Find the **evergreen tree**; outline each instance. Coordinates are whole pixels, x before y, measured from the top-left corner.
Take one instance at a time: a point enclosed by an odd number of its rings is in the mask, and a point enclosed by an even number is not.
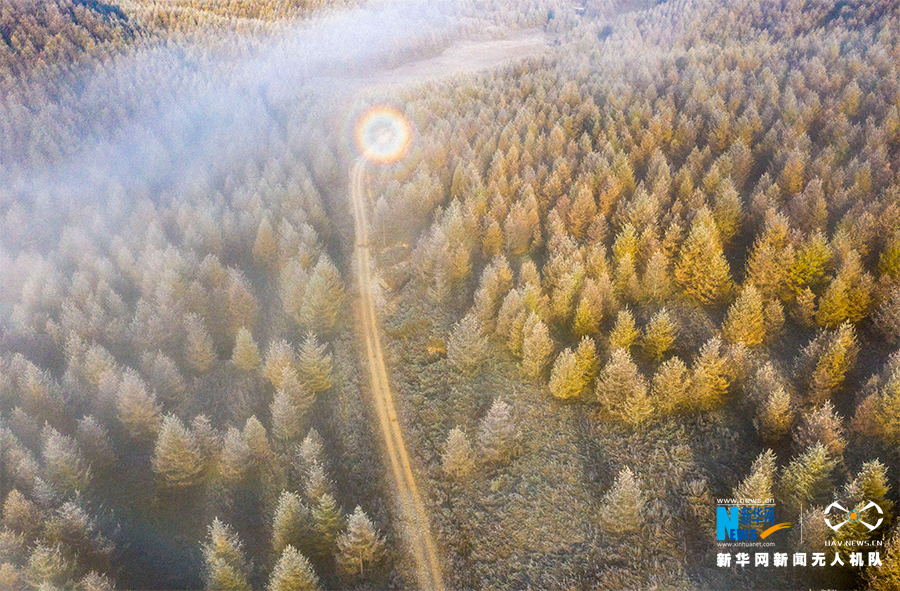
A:
[[[184,359],[188,366],[199,374],[204,374],[209,370],[216,357],[212,339],[202,319],[197,314],[188,314],[185,318],[185,322],[187,333],[185,344]]]
[[[512,287],[512,274],[505,256],[501,255],[492,260],[490,264],[483,271],[478,289],[475,293],[473,311],[482,327],[488,332],[493,332],[497,314],[505,297]]]
[[[533,311],[528,318],[523,328],[523,352],[522,369],[525,376],[533,380],[539,380],[544,374],[548,365],[554,348],[554,344],[549,335],[547,327]]]
[[[512,415],[512,407],[498,398],[493,403],[488,412],[480,423],[477,441],[479,452],[484,462],[489,463],[504,462],[511,458],[515,450],[518,438],[518,430]]]
[[[296,404],[293,396],[283,389],[278,389],[270,406],[270,412],[272,419],[272,424],[273,434],[282,441],[289,442],[295,440],[300,434],[302,420],[306,409]]]
[[[820,293],[827,283],[827,273],[831,264],[832,254],[826,237],[820,230],[809,236],[797,253],[788,275],[789,284],[792,292],[798,297],[806,288],[815,293]]]
[[[257,345],[248,329],[242,326],[237,334],[232,356],[232,363],[237,367],[245,371],[253,371],[260,365],[261,361]]]
[[[297,362],[297,366],[301,383],[305,388],[313,392],[319,392],[329,389],[333,383],[332,373],[333,365],[331,354],[326,352],[326,346],[318,344],[316,337],[313,333],[308,333],[300,349]]]
[[[314,550],[319,557],[328,557],[334,552],[338,534],[343,528],[343,518],[339,507],[331,494],[326,493],[321,496],[312,510],[313,523],[316,536],[314,544]]]
[[[250,591],[251,587],[248,581],[248,574],[252,569],[247,562],[243,550],[243,546],[237,535],[231,527],[216,518],[209,527],[206,541],[202,545],[202,552],[204,560],[204,577],[206,589],[210,591]]]
[[[273,526],[272,543],[275,554],[279,555],[289,546],[308,552],[312,549],[314,534],[312,526],[312,515],[310,510],[301,500],[297,494],[283,491],[278,501],[273,520]]]
[[[664,253],[660,250],[655,250],[648,261],[644,273],[641,284],[641,292],[646,300],[655,304],[662,304],[668,300],[672,292],[672,282],[669,271],[669,261]]]
[[[371,521],[358,505],[349,519],[346,531],[340,535],[337,541],[338,548],[337,561],[339,571],[350,577],[360,577],[369,569],[377,565],[384,554],[384,540],[380,537]]]
[[[303,303],[300,309],[299,314],[302,326],[319,334],[326,334],[332,329],[343,304],[344,292],[339,272],[326,255],[322,254],[310,275],[305,291]]]
[[[645,501],[643,492],[638,481],[630,468],[625,466],[619,473],[613,486],[604,496],[602,503],[602,514],[604,518],[603,529],[613,534],[619,535],[639,531],[643,523],[643,509]]]
[[[442,467],[445,474],[453,480],[465,481],[473,474],[475,467],[475,457],[465,433],[457,426],[449,432],[442,453]]]
[[[448,361],[461,375],[468,376],[476,374],[484,363],[489,350],[487,338],[484,333],[482,323],[476,315],[470,312],[455,325],[451,333],[448,345]]]
[[[247,476],[253,465],[253,456],[249,446],[241,431],[234,427],[229,427],[224,437],[222,454],[219,466],[219,472],[227,483],[236,484],[242,482]]]
[[[819,303],[816,320],[819,325],[829,328],[837,327],[846,321],[857,323],[868,315],[871,306],[872,294],[874,287],[874,281],[871,275],[864,270],[859,254],[852,250],[844,256],[844,263],[835,278],[829,285]]]
[[[820,504],[824,502],[831,491],[830,484],[835,463],[824,444],[816,443],[802,454],[796,457],[785,467],[780,484],[781,494],[787,504],[792,510],[796,511],[800,505],[806,506],[816,503]]]
[[[309,466],[304,476],[303,483],[303,489],[307,498],[311,502],[316,502],[323,495],[327,493],[334,495],[334,488],[333,484],[328,478],[325,472],[324,465],[319,461],[313,461]]]
[[[646,356],[657,362],[661,361],[670,350],[674,344],[677,332],[676,327],[667,310],[663,308],[652,317],[645,328],[642,340],[642,347]]]
[[[754,347],[762,344],[766,337],[766,322],[764,304],[761,294],[751,283],[744,287],[736,301],[730,307],[727,312],[722,332],[729,341],[749,347]]]
[[[593,340],[587,337],[583,337],[576,351],[567,349],[558,356],[551,373],[549,388],[554,396],[561,399],[576,397],[586,392],[596,373],[596,351]]]
[[[524,327],[528,315],[522,298],[518,289],[513,289],[506,296],[499,311],[497,321],[497,331],[506,343],[510,351],[517,357],[522,358],[523,337]]]
[[[610,347],[614,348],[620,348],[628,351],[635,342],[640,334],[636,326],[633,315],[629,309],[625,308],[618,313],[615,325],[609,337]]]
[[[60,545],[49,546],[39,542],[31,551],[25,566],[25,578],[30,584],[33,589],[57,588],[62,589],[66,587],[73,575],[75,566],[65,556]]]
[[[258,227],[255,241],[252,250],[255,260],[260,267],[271,271],[278,265],[278,246],[275,231],[268,217],[264,217],[260,222]]]
[[[718,232],[707,209],[701,210],[695,217],[688,237],[679,253],[674,272],[675,278],[679,286],[687,295],[702,305],[722,303],[731,291],[732,282],[728,263],[724,256]]]
[[[776,465],[776,457],[772,450],[768,449],[757,457],[753,462],[750,473],[733,492],[733,497],[739,499],[754,499],[758,501],[773,498],[773,488],[775,483]]]
[[[296,549],[289,544],[283,550],[271,574],[267,591],[316,591],[320,590],[319,581],[309,561]]]
[[[181,489],[191,487],[199,483],[207,466],[207,459],[203,457],[193,436],[185,427],[181,420],[173,415],[169,415],[164,418],[156,443],[152,460],[153,471],[161,477],[166,485],[173,488]]]

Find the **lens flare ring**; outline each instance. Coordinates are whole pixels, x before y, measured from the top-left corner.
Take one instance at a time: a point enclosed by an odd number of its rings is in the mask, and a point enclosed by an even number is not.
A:
[[[412,128],[408,119],[398,110],[389,106],[382,105],[368,109],[359,119],[355,128],[355,137],[357,146],[364,158],[371,162],[384,165],[396,163],[404,158],[409,151],[412,141]]]

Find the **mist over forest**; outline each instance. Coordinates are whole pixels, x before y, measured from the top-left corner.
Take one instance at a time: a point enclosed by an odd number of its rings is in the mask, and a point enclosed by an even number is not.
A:
[[[12,591],[442,589],[900,589],[900,37],[900,6],[888,0],[659,0],[443,0],[439,1],[283,0],[0,0],[0,589]],[[754,548],[732,543],[720,507],[743,504],[773,506],[775,530]]]

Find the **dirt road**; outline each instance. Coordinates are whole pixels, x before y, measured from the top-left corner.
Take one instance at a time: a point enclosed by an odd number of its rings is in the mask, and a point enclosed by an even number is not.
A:
[[[355,267],[359,292],[359,307],[360,325],[363,329],[370,373],[370,386],[401,506],[401,531],[412,551],[417,573],[419,588],[428,591],[444,591],[441,568],[429,526],[426,511],[417,487],[395,410],[387,372],[382,352],[381,340],[375,311],[370,261],[366,199],[364,186],[365,164],[360,158],[352,168],[350,189],[355,225]]]

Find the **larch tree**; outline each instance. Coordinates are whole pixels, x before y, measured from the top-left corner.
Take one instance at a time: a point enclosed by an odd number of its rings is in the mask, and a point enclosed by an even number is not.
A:
[[[691,373],[680,357],[672,357],[660,365],[653,376],[651,390],[652,398],[662,416],[674,416],[692,408],[691,399],[692,390]]]
[[[116,400],[116,409],[118,418],[125,428],[130,436],[137,440],[144,441],[149,441],[156,435],[160,422],[159,415],[160,409],[154,393],[148,393],[146,386],[136,372],[126,371],[120,384]]]
[[[265,358],[265,363],[263,371],[264,377],[277,389],[282,387],[282,380],[285,375],[285,368],[294,368],[295,364],[295,358],[293,350],[290,345],[284,339],[272,342],[269,346]]]
[[[840,460],[847,443],[845,430],[842,424],[842,419],[836,412],[831,402],[827,401],[819,407],[804,412],[802,420],[793,434],[793,438],[796,449],[801,452],[818,443],[825,445],[833,459]]]
[[[275,230],[267,216],[260,221],[252,251],[256,263],[262,268],[270,271],[276,268],[278,261],[278,245]]]
[[[185,343],[184,358],[188,366],[200,375],[208,372],[216,358],[216,355],[212,339],[202,319],[197,314],[188,314],[185,318],[185,323],[187,334]]]
[[[596,391],[597,398],[605,415],[629,425],[635,426],[648,419],[653,411],[652,403],[649,398],[647,381],[638,369],[628,352],[623,349],[615,349],[612,353],[611,357],[598,376]]]
[[[788,433],[793,422],[793,412],[790,397],[783,387],[779,386],[770,392],[760,405],[754,423],[761,438],[766,442],[771,444],[779,441]]]
[[[795,458],[784,468],[780,483],[781,496],[792,510],[797,510],[801,505],[806,506],[823,503],[831,493],[831,481],[836,462],[831,456],[826,446],[821,443],[817,443]]]
[[[712,305],[722,303],[731,291],[732,283],[729,264],[725,258],[717,229],[708,210],[702,210],[695,215],[689,235],[679,253],[674,272],[676,281],[685,294],[702,305]]]
[[[92,471],[89,463],[85,460],[74,439],[60,433],[47,423],[41,433],[41,452],[44,468],[44,478],[58,491],[67,495],[72,495],[86,490],[92,480]]]
[[[764,301],[758,289],[751,284],[745,285],[737,299],[728,309],[723,327],[723,333],[729,341],[750,347],[754,347],[763,343],[766,337],[766,325]]]
[[[694,411],[707,411],[719,409],[724,402],[724,398],[730,383],[727,360],[722,354],[722,345],[719,338],[715,337],[706,343],[701,349],[694,365],[692,376],[693,387],[692,400]]]
[[[319,345],[315,335],[310,332],[306,336],[300,348],[297,360],[297,367],[301,385],[313,392],[319,392],[329,389],[333,384],[333,363],[331,354],[327,352],[325,344]]]
[[[528,379],[537,380],[542,378],[549,364],[554,347],[554,343],[550,337],[548,329],[542,320],[533,311],[526,321],[523,330],[523,352],[522,367],[523,373]]]
[[[866,571],[865,575],[871,591],[892,591],[900,588],[900,526],[896,526],[886,541],[881,564],[876,566],[870,566]]]
[[[200,481],[207,467],[207,460],[201,452],[192,434],[184,425],[180,419],[173,415],[168,415],[163,420],[156,443],[151,463],[153,471],[162,479],[166,486],[176,489],[184,489],[197,485]]]
[[[600,333],[600,329],[604,314],[604,297],[596,281],[589,277],[583,283],[576,307],[573,323],[573,330],[576,336],[592,336]]]
[[[499,311],[497,319],[497,333],[505,342],[511,353],[517,357],[521,358],[522,354],[524,326],[528,316],[524,302],[518,289],[512,289],[504,299]]]
[[[291,545],[287,545],[280,554],[274,568],[271,573],[267,591],[319,591],[320,587],[319,580],[307,558]]]
[[[512,272],[505,256],[501,255],[494,258],[484,270],[481,277],[479,286],[474,297],[473,312],[487,332],[493,332],[498,312],[507,293],[512,289],[513,281]]]
[[[638,532],[643,524],[643,512],[645,497],[640,484],[630,467],[625,467],[619,472],[613,485],[604,496],[602,502],[604,521],[602,526],[605,531],[618,535]]]
[[[514,454],[518,439],[518,428],[513,417],[512,407],[498,398],[493,403],[485,417],[481,420],[477,438],[478,450],[483,461],[489,464],[507,461]]]
[[[458,426],[450,431],[443,447],[441,458],[443,471],[450,478],[462,482],[466,481],[473,473],[475,468],[475,455],[464,431]]]
[[[624,308],[618,313],[614,327],[609,336],[609,343],[612,348],[620,348],[627,351],[635,344],[640,333],[636,326],[633,314],[628,308]]]
[[[327,256],[322,254],[310,275],[306,288],[302,305],[299,314],[302,326],[319,334],[328,334],[334,326],[343,303],[344,291],[340,275],[337,269]]]
[[[677,333],[677,329],[669,314],[668,310],[664,308],[656,313],[650,320],[645,328],[641,341],[641,345],[645,355],[655,362],[660,362],[672,348],[675,342]]]
[[[245,556],[242,543],[232,528],[216,518],[209,527],[207,537],[202,546],[202,553],[204,560],[204,574],[205,586],[208,591],[250,591],[251,587],[248,580],[249,573],[252,569]]]
[[[823,350],[816,363],[809,385],[811,402],[822,403],[843,385],[846,376],[856,363],[859,347],[854,326],[846,322],[835,331],[829,335]]]
[[[275,554],[280,555],[289,545],[307,553],[311,550],[314,539],[314,533],[312,523],[312,515],[310,509],[305,505],[297,494],[283,490],[277,504],[272,525],[272,543]]]
[[[327,493],[320,497],[312,510],[313,525],[316,536],[314,544],[315,553],[321,557],[330,556],[335,550],[337,538],[343,527],[343,517],[340,509],[332,495]]]
[[[645,300],[655,304],[661,304],[667,301],[671,295],[672,291],[672,281],[669,269],[669,261],[667,257],[661,250],[657,249],[651,255],[647,263],[641,282],[641,294]]]
[[[489,349],[489,345],[487,337],[484,333],[482,322],[475,313],[470,312],[459,321],[453,328],[451,332],[447,349],[447,358],[451,366],[464,376],[471,376],[476,374],[485,362]]]
[[[384,555],[384,541],[378,534],[372,522],[358,505],[349,518],[346,531],[339,536],[337,540],[338,552],[336,558],[339,571],[349,578],[361,577],[370,569],[376,566]]]
[[[286,389],[278,389],[270,406],[273,434],[279,439],[285,442],[292,442],[301,435],[302,422],[306,409],[297,404],[294,397]]]
[[[776,456],[772,450],[768,449],[759,455],[754,461],[751,467],[750,474],[733,490],[733,497],[740,499],[754,499],[761,502],[767,499],[773,498],[776,473]]]
[[[250,372],[259,367],[261,360],[256,342],[255,342],[251,333],[246,327],[242,327],[238,330],[237,334],[231,360],[234,365],[242,370]]]
[[[874,288],[874,280],[870,274],[864,270],[860,256],[856,251],[852,250],[845,254],[843,264],[833,281],[829,284],[819,303],[816,319],[818,325],[829,328],[835,328],[846,321],[857,323],[868,315],[871,307],[872,295]]]

